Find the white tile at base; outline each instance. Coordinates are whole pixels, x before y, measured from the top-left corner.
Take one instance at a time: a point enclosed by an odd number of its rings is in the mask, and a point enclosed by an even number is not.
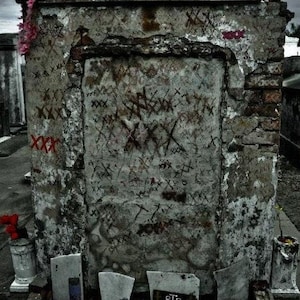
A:
[[[150,293],[150,299],[153,300],[153,291],[156,290],[171,292],[184,294],[188,295],[192,294],[199,300],[200,286],[200,281],[194,274],[186,273],[165,272],[155,271],[147,271],[147,276],[149,285]]]
[[[51,258],[51,276],[52,282],[53,300],[65,300],[69,299],[69,278],[79,278],[81,291],[81,300],[85,299],[84,298],[83,293],[83,284],[82,267],[82,263],[81,254],[72,254],[68,255],[64,255],[53,258]]]
[[[124,275],[122,274],[111,272],[99,272],[98,275],[99,284],[101,297],[102,300],[123,300],[127,299],[129,300],[131,295],[135,279],[129,276]]]

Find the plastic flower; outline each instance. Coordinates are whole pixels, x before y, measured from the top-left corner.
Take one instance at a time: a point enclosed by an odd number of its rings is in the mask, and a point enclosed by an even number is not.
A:
[[[28,8],[31,9],[32,9],[35,2],[35,0],[28,0],[27,3]]]
[[[28,236],[26,228],[19,228],[18,225],[18,220],[19,218],[17,214],[12,214],[14,215],[4,215],[0,217],[0,224],[6,225],[5,232],[9,234],[11,239],[14,240],[20,238],[28,238]]]
[[[16,214],[12,214],[14,215],[4,215],[0,217],[0,224],[10,224],[16,226],[17,226],[18,220],[18,215]]]
[[[31,43],[34,39],[36,39],[38,32],[38,28],[32,21],[33,7],[36,1],[37,0],[27,0],[26,4],[27,4],[26,18],[25,18],[24,22],[18,25],[19,29],[19,38],[18,47],[19,53],[23,55],[29,52]]]
[[[19,42],[18,45],[18,47],[19,53],[23,55],[29,52],[30,46],[31,45],[23,42]]]

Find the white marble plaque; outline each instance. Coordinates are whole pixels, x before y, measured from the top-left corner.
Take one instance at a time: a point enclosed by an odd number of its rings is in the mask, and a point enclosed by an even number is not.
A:
[[[153,300],[153,291],[155,290],[164,291],[183,294],[188,295],[193,295],[197,299],[199,299],[200,287],[200,281],[194,274],[186,273],[161,272],[158,271],[147,271],[147,274],[150,292],[150,299]]]
[[[129,300],[131,295],[135,279],[131,277],[122,274],[111,272],[99,272],[98,275],[99,283],[101,298],[103,300]]]
[[[64,255],[53,258],[51,258],[51,274],[53,294],[53,300],[68,300],[66,299],[75,300],[84,300],[83,291],[83,286],[82,263],[81,254],[71,254],[69,255]]]

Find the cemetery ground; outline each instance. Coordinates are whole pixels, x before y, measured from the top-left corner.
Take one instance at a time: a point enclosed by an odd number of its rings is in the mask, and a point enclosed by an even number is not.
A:
[[[7,141],[0,143],[0,215],[17,213],[20,217],[21,225],[25,225],[29,232],[33,234],[33,212],[31,196],[31,188],[30,183],[25,180],[24,176],[30,169],[30,150],[26,130],[21,130]],[[280,169],[277,195],[279,204],[282,206],[283,210],[280,214],[283,232],[283,234],[295,236],[296,238],[300,239],[300,175],[300,169],[291,164],[285,157],[281,157],[279,164]],[[8,242],[8,235],[3,230],[3,225],[0,229],[0,300],[9,299],[42,299],[41,295],[34,294],[34,297],[28,293],[10,293],[9,290],[10,285],[14,279],[14,272]],[[300,286],[300,267],[298,267],[297,285]],[[278,233],[278,221],[275,229]]]

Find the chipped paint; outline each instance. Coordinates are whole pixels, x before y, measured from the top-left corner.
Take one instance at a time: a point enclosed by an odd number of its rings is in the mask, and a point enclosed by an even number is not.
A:
[[[227,110],[226,118],[227,117],[230,119],[232,119],[239,115],[239,114],[230,107],[228,107]]]
[[[227,152],[225,155],[225,163],[224,163],[226,168],[229,168],[231,165],[236,163],[238,159],[238,153],[236,152],[231,153]]]

